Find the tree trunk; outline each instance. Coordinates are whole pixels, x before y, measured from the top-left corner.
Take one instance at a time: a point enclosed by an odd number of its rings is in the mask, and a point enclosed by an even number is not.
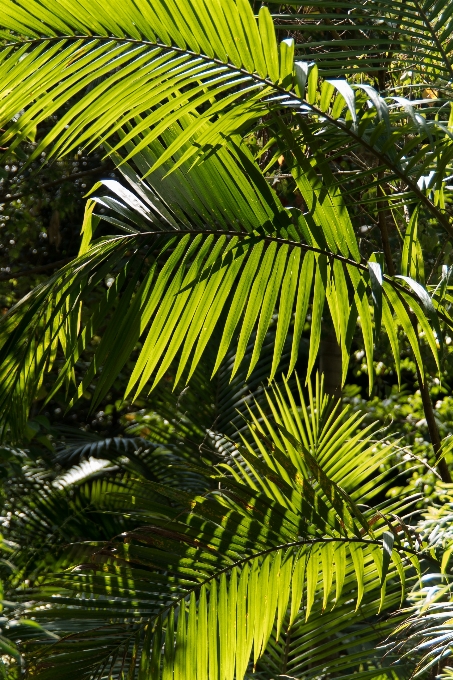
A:
[[[322,339],[320,345],[320,350],[319,369],[321,374],[324,374],[324,390],[326,394],[339,398],[341,395],[342,369],[342,354],[333,328],[323,328]]]

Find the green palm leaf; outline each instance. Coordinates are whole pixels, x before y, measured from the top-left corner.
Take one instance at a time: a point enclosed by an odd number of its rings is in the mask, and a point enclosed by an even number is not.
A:
[[[451,673],[451,665],[450,661],[452,640],[451,555],[453,551],[451,541],[452,498],[449,488],[444,488],[442,505],[429,504],[427,510],[419,523],[419,529],[423,540],[433,553],[441,556],[441,570],[428,570],[420,582],[415,584],[409,595],[409,606],[402,610],[403,620],[392,632],[386,642],[385,648],[409,661],[418,673],[434,672],[447,678]],[[443,444],[448,446],[450,442],[448,437]]]
[[[2,320],[4,342],[0,352],[4,382],[0,408],[12,427],[19,431],[45,371],[51,371],[59,343],[65,358],[53,391],[71,387],[77,362],[93,336],[100,331],[103,337],[69,404],[84,393],[102,367],[92,402],[94,408],[103,398],[140,339],[142,347],[124,395],[134,398],[144,390],[153,389],[178,356],[176,382],[190,379],[216,328],[223,327],[213,371],[217,371],[229,348],[238,341],[232,378],[241,364],[252,332],[256,331],[248,372],[253,371],[274,313],[279,312],[270,378],[277,370],[292,315],[296,314],[289,370],[294,369],[314,278],[312,322],[308,373],[313,369],[319,345],[321,312],[327,299],[345,361],[345,374],[352,336],[350,327],[360,315],[372,386],[373,327],[368,297],[371,292],[369,269],[360,256],[348,212],[338,191],[321,184],[315,174],[297,175],[302,194],[311,210],[305,214],[287,211],[277,200],[244,147],[224,148],[188,173],[182,166],[169,176],[141,181],[129,165],[121,166],[134,193],[115,181],[107,180],[102,183],[111,193],[91,200],[109,210],[105,218],[127,234],[89,241],[94,225],[91,203],[84,227],[83,254],[17,306]],[[418,284],[410,290],[386,276],[383,289],[391,309],[409,337],[423,372],[421,357],[406,306],[410,304],[436,357],[436,338],[416,297],[430,298]],[[85,301],[92,291],[100,291],[108,274],[115,282],[100,295],[98,305],[87,309]],[[148,166],[161,147],[157,142],[149,151],[135,155],[140,171]],[[207,175],[218,190],[206,191]],[[430,302],[431,316],[436,324],[436,312]],[[79,326],[80,311],[85,315],[83,326]],[[183,190],[175,196],[177,186]]]
[[[380,606],[395,607],[398,602],[395,566],[410,548],[403,537],[397,537],[387,563],[381,553],[388,523],[383,506],[361,511],[340,484],[351,476],[347,469],[359,455],[363,481],[353,491],[362,503],[373,497],[375,486],[368,485],[369,471],[380,466],[393,447],[377,447],[370,433],[359,439],[360,421],[334,411],[318,386],[317,403],[312,395],[307,405],[300,391],[302,411],[294,410],[290,396],[268,394],[268,403],[274,413],[272,421],[261,412],[252,412],[248,435],[222,470],[213,468],[209,476],[220,489],[199,497],[150,482],[137,486],[129,512],[148,524],[103,547],[98,545],[89,563],[55,578],[40,594],[39,603],[47,602],[52,609],[35,608],[36,619],[63,639],[51,647],[37,639],[31,646],[35,653],[34,674],[41,678],[58,677],[62,672],[89,678],[106,673],[118,678],[138,667],[144,672],[152,666],[157,677],[168,677],[183,672],[185,677],[243,677],[253,666],[264,669],[279,639],[295,628],[287,669],[299,673],[304,667],[303,636],[323,619],[338,632],[347,630],[348,620],[360,608],[362,599],[377,612]],[[341,429],[344,443],[331,451],[329,429]],[[413,501],[403,499],[386,510],[403,512]],[[312,658],[323,664],[323,641],[310,638],[319,648]],[[336,480],[327,476],[321,461],[326,457],[335,470]],[[344,662],[344,669],[356,667],[359,658],[353,653]],[[130,501],[120,493],[117,507],[123,514]],[[335,626],[329,610],[334,606],[342,613]],[[289,428],[280,434],[275,426],[281,418]],[[349,647],[340,640],[337,648],[343,655]],[[363,640],[377,636],[367,628]],[[390,579],[387,595],[380,585]],[[344,471],[337,464],[348,461]]]
[[[339,7],[337,3],[325,3],[314,5],[308,1],[288,3],[286,11],[282,12],[276,7],[273,15],[275,22],[285,30],[298,32],[297,50],[319,66],[321,71],[329,75],[352,74],[357,71],[377,76],[379,71],[389,70],[396,61],[406,61],[413,70],[420,71],[423,64],[423,74],[434,80],[437,75],[449,82],[453,74],[453,61],[450,41],[453,28],[451,10],[433,0],[426,1],[391,2],[387,0],[377,0],[366,4],[348,0]],[[273,0],[269,3],[272,10],[277,3]]]
[[[247,72],[258,73],[261,84],[250,82],[252,90],[259,88],[269,72],[278,79],[279,70],[273,25],[268,10],[263,8],[258,25],[247,2],[209,3],[199,0],[193,6],[178,9],[175,4],[117,3],[117,21],[112,20],[113,8],[96,7],[96,16],[88,12],[78,0],[70,3],[55,2],[51,9],[43,14],[41,4],[28,1],[23,8],[11,2],[7,3],[2,14],[3,34],[19,45],[24,35],[30,39],[31,52],[22,60],[24,48],[4,50],[2,68],[8,95],[1,118],[6,121],[16,114],[22,98],[32,92],[35,103],[5,135],[10,139],[15,136],[13,144],[53,111],[98,78],[103,80],[69,112],[66,121],[51,133],[45,144],[60,135],[59,148],[70,148],[76,128],[89,126],[76,143],[91,139],[96,127],[96,139],[105,132],[110,133],[159,103],[169,94],[168,112],[176,121],[181,113],[187,112],[210,97],[203,90],[212,82],[219,93],[230,90],[233,102],[242,92],[233,93],[237,86],[251,80]],[[143,126],[149,128],[154,119],[163,120],[162,111],[148,113]],[[196,78],[198,85],[188,99],[180,90]],[[127,100],[122,112],[112,110],[108,104]],[[11,91],[11,84],[21,76],[23,86]],[[185,96],[186,106],[176,115],[176,111],[182,101]],[[72,125],[61,135],[67,123]],[[34,76],[39,65],[40,77]],[[163,129],[172,122],[167,119]],[[148,94],[144,99],[142,93],[146,90]]]
[[[357,145],[375,157],[377,165],[389,171],[378,181],[387,183],[395,178],[407,184],[406,197],[426,205],[451,236],[452,227],[437,203],[443,204],[442,170],[451,162],[451,132],[443,116],[427,121],[407,98],[397,98],[399,110],[390,116],[388,103],[367,84],[355,88],[362,96],[357,99],[355,90],[344,80],[325,81],[318,96],[316,70],[307,78],[308,64],[294,64],[294,44],[289,41],[277,42],[274,25],[267,7],[262,7],[256,20],[247,2],[207,3],[203,0],[177,8],[167,3],[116,3],[109,11],[96,5],[96,13],[89,13],[79,0],[63,3],[56,0],[44,17],[41,3],[30,0],[19,5],[8,1],[3,14],[4,35],[13,41],[2,52],[3,98],[0,120],[6,128],[0,142],[13,150],[23,139],[33,135],[38,124],[53,114],[70,107],[35,149],[34,157],[52,145],[51,155],[66,153],[81,145],[98,145],[132,123],[133,129],[115,146],[119,150],[139,133],[146,132],[132,155],[149,145],[174,124],[200,112],[166,148],[152,166],[154,170],[179,153],[187,142],[192,141],[179,162],[214,148],[274,110],[313,114],[312,128],[328,127],[328,147],[348,144],[352,151]],[[419,12],[418,27],[438,51],[447,34],[415,7],[409,13]],[[377,3],[377,16],[367,7],[370,20],[382,27],[395,24],[395,15],[389,3]],[[398,5],[396,23],[404,22],[405,10]],[[436,16],[437,5],[424,9],[426,16]],[[360,109],[368,102],[374,109],[374,116]],[[426,190],[436,187],[434,202]],[[401,125],[401,109],[409,122]]]
[[[418,219],[431,221],[452,236],[447,177],[453,173],[452,118],[448,113],[451,74],[451,10],[432,1],[313,4],[300,3],[302,26],[290,12],[272,17],[266,6],[255,17],[248,0],[112,1],[109,6],[77,0],[53,0],[47,8],[37,0],[4,0],[0,36],[6,40],[0,55],[0,143],[12,152],[51,122],[31,157],[47,153],[51,159],[83,147],[103,147],[123,175],[123,183],[107,180],[97,185],[87,205],[79,257],[20,302],[0,323],[0,427],[4,438],[22,436],[31,404],[54,381],[47,399],[64,390],[69,408],[94,385],[92,408],[102,401],[131,355],[137,357],[124,397],[133,401],[171,375],[173,386],[202,383],[204,397],[209,395],[207,366],[223,389],[224,408],[217,430],[207,431],[200,414],[187,417],[179,430],[204,441],[181,446],[180,457],[167,451],[177,433],[158,432],[157,448],[135,439],[72,443],[59,460],[104,454],[148,482],[87,483],[69,493],[40,482],[23,498],[28,536],[45,537],[63,505],[73,538],[88,504],[119,513],[120,522],[104,516],[116,537],[109,544],[80,542],[56,566],[80,563],[45,585],[28,612],[45,625],[29,643],[34,677],[115,678],[242,678],[255,672],[265,678],[357,674],[369,677],[393,674],[385,658],[365,653],[388,629],[363,620],[363,614],[396,608],[418,566],[420,540],[398,518],[415,499],[380,502],[394,446],[372,441],[372,430],[325,399],[318,383],[314,399],[310,381],[320,345],[323,314],[329,316],[342,354],[344,382],[354,333],[359,323],[372,390],[374,349],[381,327],[386,331],[400,377],[398,326],[407,337],[418,368],[420,388],[426,387],[420,336],[439,367],[443,358],[440,322],[453,329],[448,268],[437,285],[426,285]],[[297,405],[287,380],[241,405],[233,423],[225,425],[238,401],[235,382],[295,372],[303,334],[309,330],[306,404],[299,384]],[[439,90],[439,101],[410,100],[405,89],[385,92],[386,70],[402,59],[428,64],[431,81]],[[269,186],[267,175],[282,155],[305,210],[284,208]],[[356,234],[360,211],[379,225],[386,259],[366,253]],[[385,222],[405,208],[406,231],[400,252],[391,253]],[[345,156],[359,163],[345,181],[337,160]],[[102,338],[86,365],[82,365],[95,335]],[[250,155],[250,133],[259,140],[256,160]],[[36,575],[49,571],[47,561],[36,558]],[[282,25],[297,34],[278,43]],[[370,86],[369,74],[376,74],[380,92]],[[121,235],[104,236],[106,223]],[[410,93],[421,98],[424,82]],[[436,638],[433,654],[444,656]],[[221,454],[222,465],[208,467]],[[180,469],[189,457],[193,467]]]

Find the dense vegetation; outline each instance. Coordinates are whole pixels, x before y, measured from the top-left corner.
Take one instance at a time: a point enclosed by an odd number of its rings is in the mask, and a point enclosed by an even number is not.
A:
[[[452,199],[453,181],[453,3],[430,0],[317,0],[283,3],[242,0],[45,0],[2,0],[0,11],[0,255],[0,424],[2,628],[0,670],[4,678],[143,680],[221,680],[264,679],[452,677],[453,429]]]

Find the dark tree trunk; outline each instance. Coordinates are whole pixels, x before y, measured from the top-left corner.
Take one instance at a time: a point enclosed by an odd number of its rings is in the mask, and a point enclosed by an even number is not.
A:
[[[326,393],[337,398],[341,397],[342,367],[342,357],[341,350],[338,344],[333,327],[323,327],[322,339],[320,346],[319,369],[321,374],[324,374],[324,389]]]

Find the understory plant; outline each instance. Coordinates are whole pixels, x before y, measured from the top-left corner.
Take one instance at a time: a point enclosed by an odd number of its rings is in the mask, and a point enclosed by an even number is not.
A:
[[[451,216],[452,130],[451,102],[453,6],[430,0],[258,3],[241,0],[112,0],[107,4],[77,0],[3,0],[0,18],[0,146],[10,154],[26,141],[34,147],[28,162],[101,151],[122,179],[102,178],[88,193],[78,256],[28,294],[0,320],[0,430],[12,467],[6,469],[13,498],[5,501],[10,573],[4,576],[11,616],[4,649],[33,677],[230,680],[248,677],[407,677],[443,660],[444,652],[400,652],[396,633],[408,625],[398,607],[418,598],[419,579],[448,568],[448,532],[438,548],[419,526],[424,497],[410,492],[397,438],[389,437],[338,402],[353,352],[362,347],[370,395],[375,388],[375,359],[386,350],[400,387],[402,360],[412,361],[432,450],[425,464],[448,489],[451,440],[441,438],[430,394],[430,379],[449,372],[444,336],[453,331],[450,253],[453,228]],[[128,430],[105,440],[56,431],[35,412],[58,398],[69,411],[85,398],[93,412],[103,406],[117,383],[125,384],[119,406],[156,405],[145,437]],[[49,453],[17,473],[31,421]],[[76,480],[61,471],[86,457],[113,463]],[[36,544],[52,516],[53,559]],[[192,390],[188,409],[170,395]],[[401,494],[391,496],[395,475],[402,479]],[[29,545],[20,538],[21,525],[30,537]]]

